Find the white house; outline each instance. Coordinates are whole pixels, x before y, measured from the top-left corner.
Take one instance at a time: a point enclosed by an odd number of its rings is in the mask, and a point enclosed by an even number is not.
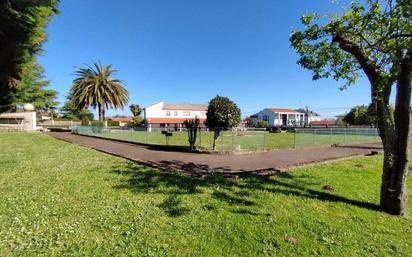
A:
[[[299,125],[304,125],[305,121],[305,114],[301,112],[295,110],[284,108],[267,108],[251,116],[256,126],[259,121],[267,121],[269,126],[280,126],[284,125],[288,126]]]
[[[193,119],[196,117],[200,119],[201,125],[205,123],[206,117],[206,113],[208,105],[204,104],[178,103],[170,103],[162,101],[151,105],[144,108],[144,116],[146,123],[148,131],[157,130],[168,130],[181,131],[184,127],[183,122],[188,119]]]

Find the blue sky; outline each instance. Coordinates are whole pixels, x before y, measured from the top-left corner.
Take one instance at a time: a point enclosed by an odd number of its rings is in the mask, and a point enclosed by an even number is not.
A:
[[[227,96],[238,104],[244,117],[267,107],[282,107],[297,108],[307,106],[327,117],[343,112],[350,107],[362,104],[367,104],[370,100],[369,85],[365,79],[343,92],[338,89],[344,83],[331,80],[312,81],[310,72],[304,70],[296,64],[298,57],[290,47],[289,36],[292,29],[300,27],[300,15],[316,12],[326,14],[341,11],[340,7],[329,0],[306,1],[298,0],[215,0],[201,1],[179,0],[120,0],[112,1],[90,0],[62,0],[60,7],[61,13],[53,18],[47,29],[48,39],[44,46],[44,53],[38,59],[46,70],[46,77],[52,81],[51,88],[60,92],[59,101],[63,103],[72,82],[74,67],[99,61],[103,64],[113,64],[118,72],[116,77],[123,80],[130,93],[130,103],[139,103],[142,107],[161,100],[177,102],[206,103],[217,94]],[[108,115],[121,114],[130,115],[129,109],[109,111]],[[340,1],[340,5],[345,5],[350,1]]]

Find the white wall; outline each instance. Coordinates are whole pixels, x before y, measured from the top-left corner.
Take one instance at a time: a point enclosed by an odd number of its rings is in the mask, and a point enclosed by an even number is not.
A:
[[[265,115],[269,117],[268,125],[271,126],[281,126],[282,124],[282,114],[284,113],[275,113],[271,111],[268,109],[264,109],[256,114],[257,116],[256,122],[256,126],[258,122],[263,120]],[[288,125],[293,125],[293,121],[296,121],[296,124],[299,125],[304,123],[304,114],[298,113],[287,113],[288,117]]]
[[[4,113],[0,114],[0,119],[2,120],[0,123],[0,130],[17,131],[36,131],[37,127],[36,122],[36,113],[34,112],[17,112],[15,113]],[[9,125],[8,121],[11,121]]]
[[[163,110],[164,104],[164,102],[160,102],[153,105],[146,107],[144,113],[145,119],[150,118],[196,118],[194,117],[202,118],[206,118],[206,111],[201,111],[179,110]],[[185,115],[185,113],[190,113],[190,115]],[[169,111],[170,115],[167,115]]]

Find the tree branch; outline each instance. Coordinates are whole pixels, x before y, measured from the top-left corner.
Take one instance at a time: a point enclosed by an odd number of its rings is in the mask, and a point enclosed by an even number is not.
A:
[[[351,54],[357,60],[367,76],[372,85],[376,85],[379,81],[380,77],[380,73],[377,68],[375,63],[370,60],[366,54],[359,45],[356,44],[338,35],[334,35],[332,39],[333,44],[334,43],[338,43],[340,48],[345,51]]]

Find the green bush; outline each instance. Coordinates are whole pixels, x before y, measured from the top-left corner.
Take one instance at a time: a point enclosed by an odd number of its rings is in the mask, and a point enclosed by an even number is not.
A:
[[[268,126],[268,121],[264,120],[262,120],[258,122],[257,127],[260,128],[267,128]]]
[[[107,123],[108,126],[111,127],[116,127],[120,126],[120,122],[118,121],[108,120]]]
[[[101,133],[103,129],[104,125],[104,123],[100,121],[92,121],[91,124],[91,128],[93,133]]]
[[[90,124],[90,120],[86,117],[84,117],[81,121],[81,125],[85,126],[89,126]]]

